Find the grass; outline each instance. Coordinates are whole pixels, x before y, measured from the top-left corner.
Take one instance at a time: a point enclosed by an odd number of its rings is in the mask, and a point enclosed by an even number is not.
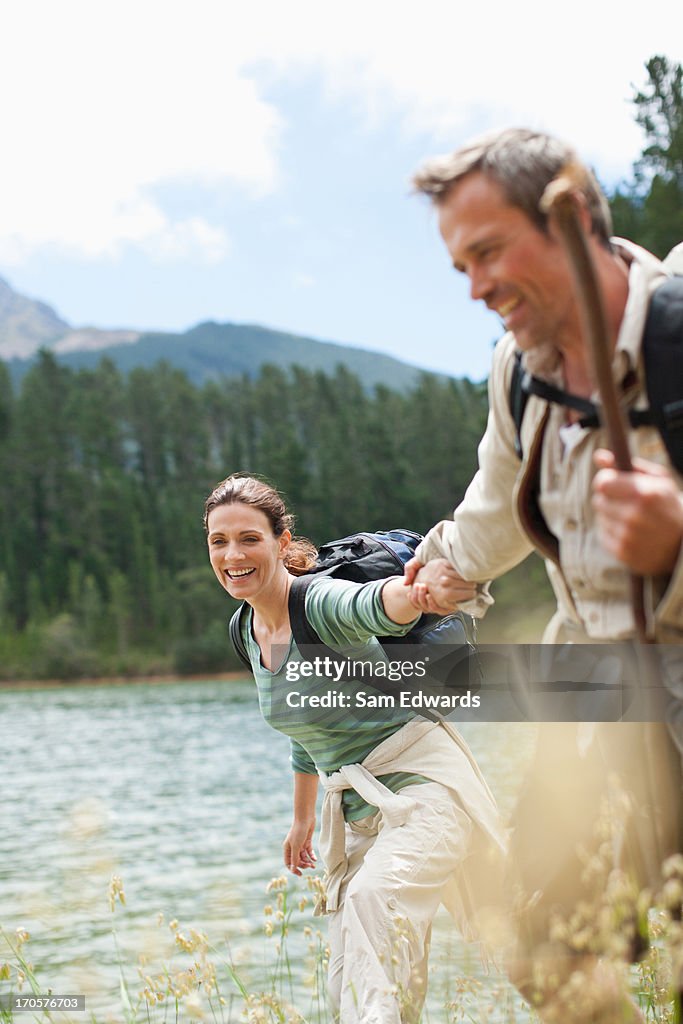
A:
[[[152,958],[143,954],[133,963],[120,950],[115,915],[126,915],[126,897],[120,877],[113,876],[107,895],[112,916],[112,940],[117,951],[119,978],[119,1007],[100,1014],[71,1015],[61,1012],[13,1013],[8,1004],[10,994],[50,995],[26,953],[31,938],[23,928],[11,934],[0,927],[0,1020],[5,1024],[23,1024],[27,1019],[98,1024],[202,1024],[333,1024],[324,993],[328,954],[324,936],[311,922],[311,904],[321,890],[321,878],[309,877],[307,891],[293,890],[287,877],[273,879],[268,887],[263,923],[266,953],[261,983],[251,980],[246,970],[235,963],[227,942],[213,944],[204,933],[159,915],[155,925],[166,937],[167,951]],[[614,941],[610,955],[626,986],[635,997],[648,1024],[681,1024],[673,993],[679,987],[683,964],[683,925],[680,920],[683,897],[683,856],[676,856],[666,863],[660,893],[635,893],[619,873],[602,874],[594,859],[590,866],[600,893],[600,903],[591,908],[584,905],[573,920],[554,922],[555,933],[578,951],[585,951],[604,928],[615,930],[616,919],[648,931],[649,950],[639,965],[625,965],[623,941]],[[439,1000],[438,1024],[530,1024],[538,1019],[502,976],[483,977],[480,968],[454,970],[452,951],[434,955],[430,975],[430,990]],[[579,970],[566,983],[572,999],[585,1000],[589,989]],[[421,1020],[426,1024],[435,1019],[426,1009]]]
[[[265,983],[255,988],[232,959],[227,943],[213,944],[203,932],[181,925],[175,918],[167,922],[160,913],[155,926],[166,933],[167,952],[152,962],[144,953],[134,962],[127,962],[121,950],[114,914],[126,913],[126,898],[121,878],[113,875],[107,895],[112,916],[112,939],[118,960],[120,1008],[96,1016],[90,1012],[85,1016],[56,1012],[41,1012],[34,1017],[59,1024],[67,1020],[99,1022],[124,1021],[128,1024],[174,1024],[209,1021],[219,1024],[271,1024],[325,1024],[329,1021],[325,993],[327,949],[321,932],[302,922],[320,886],[320,878],[308,879],[309,893],[293,893],[284,877],[275,879],[268,886],[269,903],[264,907],[263,931],[267,944]],[[25,952],[31,935],[23,928],[11,934],[0,927],[0,1021],[15,1024],[27,1021],[23,1011],[14,1013],[9,1007],[10,995],[51,995],[50,988],[40,984],[39,975]],[[293,929],[306,944],[306,956],[293,964],[289,943]],[[294,1002],[305,991],[306,1015],[294,1008]]]

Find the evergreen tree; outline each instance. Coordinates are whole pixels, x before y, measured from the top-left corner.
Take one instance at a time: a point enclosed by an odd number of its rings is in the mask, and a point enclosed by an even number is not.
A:
[[[0,589],[4,595],[1,615],[3,624],[7,621],[6,617],[9,611],[8,600],[10,592],[17,588],[17,574],[14,562],[13,539],[15,524],[11,510],[16,484],[14,478],[14,464],[12,454],[12,432],[14,417],[14,398],[9,373],[5,364],[0,362],[0,566],[4,566],[4,573],[0,570]]]
[[[633,101],[636,108],[636,121],[643,130],[646,142],[641,155],[634,165],[634,181],[615,192],[610,201],[616,234],[632,239],[663,258],[674,245],[683,240],[683,69],[681,64],[671,62],[665,56],[654,56],[647,63],[648,80],[644,88],[636,91]]]
[[[485,419],[486,399],[480,386],[425,377],[415,391],[406,395],[381,386],[369,395],[355,376],[341,366],[331,375],[296,367],[289,370],[266,366],[255,379],[228,379],[196,388],[184,374],[165,364],[134,371],[125,379],[106,359],[93,371],[65,369],[50,352],[43,352],[14,396],[4,365],[0,369],[0,677],[138,673],[152,666],[199,672],[232,666],[224,624],[232,604],[217,586],[207,562],[200,514],[205,496],[218,480],[237,469],[263,474],[284,492],[298,519],[298,529],[318,543],[353,531],[401,526],[422,531],[451,509],[474,470],[476,445]]]

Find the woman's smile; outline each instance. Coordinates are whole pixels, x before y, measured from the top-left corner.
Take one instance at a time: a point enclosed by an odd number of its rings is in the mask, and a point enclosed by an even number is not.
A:
[[[242,579],[250,575],[255,572],[255,568],[251,567],[252,568],[230,569],[225,570],[227,576],[232,580]]]

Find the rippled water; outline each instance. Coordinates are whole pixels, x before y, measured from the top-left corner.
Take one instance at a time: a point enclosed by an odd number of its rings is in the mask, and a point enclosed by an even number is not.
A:
[[[72,686],[0,691],[0,765],[2,818],[0,832],[0,924],[9,933],[23,925],[33,936],[25,948],[42,981],[59,993],[87,992],[89,1010],[122,1018],[114,926],[131,988],[139,990],[134,966],[141,953],[158,965],[172,953],[169,919],[206,931],[214,943],[244,965],[245,977],[256,979],[272,951],[272,941],[263,938],[265,884],[281,872],[280,845],[291,820],[291,786],[287,739],[268,728],[259,715],[253,683],[237,682]],[[468,723],[462,728],[504,811],[510,807],[530,750],[533,728],[526,725]],[[107,884],[114,873],[123,877],[127,903],[112,916],[107,901]],[[452,956],[452,930],[445,915],[435,931],[435,963],[447,943]],[[163,925],[156,924],[159,911],[166,915]],[[465,956],[456,939],[456,955]]]

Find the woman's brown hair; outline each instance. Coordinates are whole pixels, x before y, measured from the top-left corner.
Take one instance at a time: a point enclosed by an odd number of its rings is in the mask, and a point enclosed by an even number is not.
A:
[[[208,532],[208,518],[211,511],[218,506],[241,503],[255,508],[264,513],[270,523],[274,536],[279,537],[287,529],[293,534],[295,520],[293,515],[288,511],[284,500],[278,491],[266,481],[247,474],[235,473],[218,483],[205,501],[203,519],[205,531]],[[293,536],[285,556],[284,563],[289,572],[295,575],[302,575],[309,571],[315,563],[318,549],[306,538]]]

